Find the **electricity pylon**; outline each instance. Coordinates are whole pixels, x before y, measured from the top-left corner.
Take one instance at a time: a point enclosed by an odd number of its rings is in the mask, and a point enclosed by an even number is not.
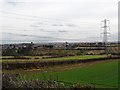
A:
[[[110,24],[110,21],[105,19],[106,20],[100,21],[104,24],[101,28],[105,29],[104,30],[103,34],[102,32],[103,36],[103,44],[106,56],[107,54],[108,56],[108,33],[109,35],[108,29],[110,29],[109,25],[108,27],[107,25],[109,21]]]

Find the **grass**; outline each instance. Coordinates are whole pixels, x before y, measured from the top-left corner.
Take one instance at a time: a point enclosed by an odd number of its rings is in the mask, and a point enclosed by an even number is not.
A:
[[[77,56],[70,56],[55,58],[50,58],[44,59],[41,57],[49,57],[47,56],[25,56],[23,57],[30,58],[30,59],[25,60],[27,59],[8,59],[4,60],[0,59],[0,62],[32,62],[45,61],[52,61],[53,60],[54,61],[59,60],[57,61],[68,60],[81,60],[88,59],[101,58],[106,56],[104,55],[81,55]],[[15,58],[12,56],[3,56],[3,58]],[[34,59],[37,58],[39,59]]]
[[[84,67],[80,68],[79,67],[75,68],[65,71],[55,71],[57,72],[50,71],[46,71],[42,72],[42,73],[38,71],[39,72],[27,72],[23,74],[24,73],[20,74],[24,77],[25,80],[37,79],[44,80],[51,78],[50,77],[54,79],[56,79],[58,75],[58,81],[73,83],[77,83],[88,84],[94,83],[96,86],[103,87],[117,87],[118,85],[118,61],[116,60],[114,61],[106,62],[98,63],[94,65]]]
[[[22,56],[26,58],[31,58],[29,59],[11,59],[15,57],[13,56],[3,56],[1,57],[0,58],[0,62],[10,62],[8,63],[13,62],[37,62],[41,60],[42,60],[42,58],[43,56]],[[12,58],[10,59],[4,59],[6,60],[3,59],[2,61],[2,58]],[[48,56],[44,56],[45,57],[46,57]],[[36,58],[38,59],[35,59]]]
[[[44,60],[61,60],[59,61],[64,60],[81,60],[88,59],[101,58],[105,57],[105,55],[81,55],[77,56],[69,56],[56,58],[49,58]]]

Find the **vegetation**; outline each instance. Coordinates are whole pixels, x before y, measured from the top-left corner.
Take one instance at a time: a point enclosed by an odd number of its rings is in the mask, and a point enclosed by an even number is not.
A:
[[[73,84],[80,83],[89,84],[93,84],[100,87],[118,87],[118,62],[116,61],[112,61],[110,62],[106,62],[94,65],[84,67],[80,68],[79,67],[75,68],[65,71],[58,71],[56,72],[52,71],[36,72],[32,71],[34,72],[29,72],[22,74],[21,74],[24,78],[26,80],[32,80],[30,79],[36,80],[34,79],[43,80],[48,80],[51,76],[51,78],[55,78],[55,80],[57,76],[58,77],[58,81],[65,82],[66,82],[65,85],[68,82]],[[69,66],[68,68],[70,68]]]
[[[64,57],[54,58],[49,58],[44,60],[80,60],[89,59],[102,58],[106,56],[104,55],[81,55],[79,56],[70,56],[66,57],[68,56]]]
[[[19,50],[13,49],[9,49],[3,50],[2,55],[5,56],[16,56],[20,55],[25,56],[42,56],[46,55],[57,56],[69,56],[80,55],[84,52],[81,50],[72,50],[58,49],[28,49],[30,48],[24,49],[25,48],[21,49],[17,49]]]
[[[26,80],[22,80],[20,74],[5,74],[1,75],[3,76],[3,83],[2,81],[3,84],[2,89],[9,89],[7,88],[11,89],[9,88],[14,89],[12,88],[17,89],[15,88],[19,89],[17,88],[22,89],[35,89],[40,88],[38,89],[42,88],[40,89],[47,88],[48,88],[52,90],[54,88],[58,89],[62,88],[60,89],[66,88],[64,84],[64,83],[59,82],[54,80],[49,80],[45,81],[41,80],[28,80],[30,81]],[[74,89],[78,88],[82,88],[87,89],[96,88],[91,85],[76,84],[73,84],[73,85],[68,88]]]
[[[101,55],[99,54],[104,52],[102,51],[103,52],[92,50],[74,50],[56,49],[52,49],[48,48],[44,49],[31,49],[31,46],[27,47],[29,48],[16,50],[14,49],[8,49],[2,52],[4,56],[0,57],[0,63],[2,62],[3,73],[5,69],[8,72],[3,74],[3,88],[30,88],[67,88],[65,87],[74,88],[83,88],[108,87],[113,88],[118,87],[118,64],[117,60],[112,60],[110,59],[115,59],[117,58],[112,58],[112,54],[110,57],[108,57],[105,55]],[[82,66],[78,66],[74,67],[75,64],[81,64],[82,62],[83,68]],[[61,68],[55,70],[54,71],[55,67],[63,67],[62,71]],[[116,52],[117,51],[113,48],[115,51],[111,54],[116,53]],[[16,74],[10,74],[14,72]],[[88,63],[92,65],[87,65]],[[92,55],[87,55],[87,54],[91,54]],[[96,62],[100,62],[101,63],[96,63]],[[18,72],[15,71],[18,70]],[[53,68],[52,70],[50,69]],[[19,71],[21,70],[22,72]]]
[[[59,60],[57,61],[68,60],[80,60],[89,59],[102,58],[107,56],[103,55],[80,55],[78,56],[73,56],[59,57],[54,58],[53,56],[53,58],[50,56],[23,56],[19,57],[13,56],[5,56],[1,57],[1,62],[10,62],[8,63],[15,62],[34,62],[38,61],[36,62],[41,61],[51,61],[55,60],[53,61]]]

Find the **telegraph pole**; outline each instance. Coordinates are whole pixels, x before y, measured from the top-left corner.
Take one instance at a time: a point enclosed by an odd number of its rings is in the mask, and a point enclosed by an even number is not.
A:
[[[103,44],[106,56],[107,54],[108,56],[108,47],[107,49],[108,43],[108,39],[107,34],[108,36],[108,31],[107,31],[109,27],[110,26],[107,26],[108,23],[107,22],[111,23],[109,22],[111,21],[104,19],[106,20],[101,21],[104,25],[105,26],[100,27],[104,29],[103,36]]]

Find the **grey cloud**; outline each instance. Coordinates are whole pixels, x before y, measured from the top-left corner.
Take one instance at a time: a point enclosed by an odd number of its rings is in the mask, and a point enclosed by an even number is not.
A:
[[[59,30],[59,32],[63,32],[64,33],[69,31],[66,30]]]
[[[21,4],[25,2],[20,2],[20,0],[5,0],[5,3],[7,3],[11,5],[16,5],[14,6]]]
[[[54,24],[51,26],[65,26],[62,24]]]
[[[61,40],[61,38],[53,37],[48,37],[50,36],[46,37],[48,36],[43,36],[31,35],[21,34],[9,33],[3,32],[2,35],[2,37],[3,35],[2,40],[7,40],[5,39],[10,40],[8,39],[12,40],[16,40],[14,39],[20,40],[18,39],[23,40],[27,39],[26,40],[29,38],[37,40],[41,39],[46,40],[46,39],[49,40]],[[6,38],[7,37],[9,38]]]
[[[67,26],[72,27],[79,27],[77,25],[71,24],[66,24]]]

